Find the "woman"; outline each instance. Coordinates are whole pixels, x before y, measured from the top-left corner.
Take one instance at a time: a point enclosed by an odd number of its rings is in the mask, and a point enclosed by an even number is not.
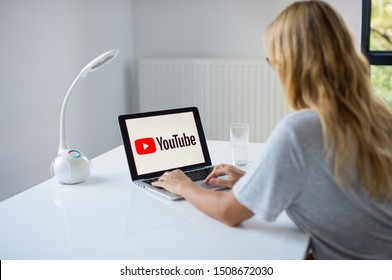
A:
[[[371,92],[369,65],[365,58],[357,49],[343,18],[327,4],[321,1],[295,2],[285,9],[267,28],[265,35],[266,51],[271,65],[277,72],[283,85],[289,106],[295,111],[280,122],[267,141],[265,157],[254,163],[251,170],[245,174],[235,167],[228,165],[218,165],[205,181],[214,184],[223,184],[234,189],[227,192],[214,192],[206,190],[193,183],[179,170],[164,174],[154,185],[180,195],[207,214],[231,226],[236,226],[256,213],[268,221],[273,221],[284,210],[300,228],[310,234],[312,251],[315,257],[321,259],[392,259],[392,111]],[[228,175],[228,179],[219,179],[218,175]]]

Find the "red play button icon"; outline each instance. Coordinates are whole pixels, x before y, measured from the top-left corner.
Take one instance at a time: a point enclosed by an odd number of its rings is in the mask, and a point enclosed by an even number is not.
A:
[[[135,145],[137,154],[142,155],[146,154],[150,154],[156,152],[156,147],[154,139],[150,137],[146,138],[143,138],[135,140]]]

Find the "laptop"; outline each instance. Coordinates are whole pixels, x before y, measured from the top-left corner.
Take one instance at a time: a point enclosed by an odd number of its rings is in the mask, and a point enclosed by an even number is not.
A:
[[[118,119],[131,177],[135,184],[164,197],[171,200],[175,200],[182,199],[182,197],[171,193],[164,189],[152,186],[151,182],[156,181],[164,172],[176,169],[181,169],[195,182],[206,188],[214,190],[219,190],[226,187],[207,184],[204,183],[204,180],[212,170],[214,166],[212,165],[198,109],[194,107],[122,115],[119,116]]]

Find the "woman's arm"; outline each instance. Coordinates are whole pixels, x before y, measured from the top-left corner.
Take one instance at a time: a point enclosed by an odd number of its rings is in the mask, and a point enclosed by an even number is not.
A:
[[[197,184],[192,182],[181,170],[176,170],[171,172],[167,172],[162,176],[160,177],[158,181],[153,183],[154,186],[161,187],[175,194],[181,195],[185,199],[191,203],[197,208],[206,214],[230,226],[238,226],[245,220],[253,216],[253,212],[244,206],[236,199],[231,190],[227,191],[212,191],[204,188]]]

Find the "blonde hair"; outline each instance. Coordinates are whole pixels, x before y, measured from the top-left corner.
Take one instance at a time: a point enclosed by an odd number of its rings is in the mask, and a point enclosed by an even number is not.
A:
[[[373,94],[370,79],[370,68],[366,59],[357,49],[351,34],[343,18],[327,3],[320,1],[303,1],[294,3],[288,7],[266,28],[265,41],[268,58],[270,62],[277,71],[283,85],[289,105],[294,110],[308,109],[316,111],[321,118],[326,159],[332,162],[336,178],[341,185],[348,187],[354,178],[358,176],[367,192],[373,197],[380,200],[392,200],[392,111],[386,104]]]

